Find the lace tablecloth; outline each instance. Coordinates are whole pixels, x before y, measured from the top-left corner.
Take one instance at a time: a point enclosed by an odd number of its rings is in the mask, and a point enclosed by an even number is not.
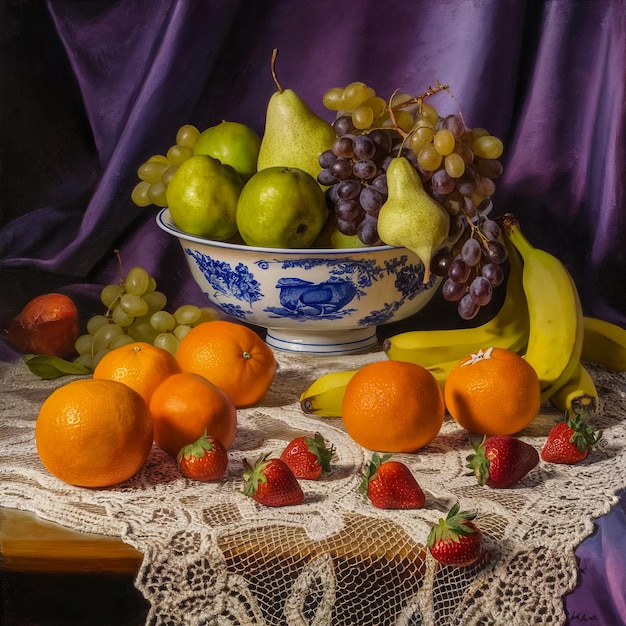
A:
[[[347,437],[340,420],[304,416],[297,401],[299,393],[320,374],[386,358],[381,351],[353,356],[327,357],[277,354],[280,370],[272,387],[259,406],[239,411],[239,433],[231,450],[228,477],[218,484],[193,483],[179,476],[174,461],[155,447],[145,467],[132,479],[113,488],[97,490],[70,487],[52,477],[41,465],[34,445],[34,425],[40,404],[54,388],[70,380],[40,381],[21,363],[0,363],[0,495],[2,506],[30,511],[75,530],[118,536],[145,554],[135,585],[150,603],[148,624],[209,624],[338,626],[516,624],[559,624],[565,621],[562,597],[574,588],[578,579],[574,548],[593,531],[593,519],[605,514],[617,500],[616,491],[626,484],[626,376],[591,366],[602,400],[595,424],[605,432],[602,443],[587,460],[576,466],[541,464],[513,489],[501,490],[479,487],[464,467],[469,448],[468,435],[448,418],[436,440],[416,455],[396,455],[411,467],[426,495],[426,508],[414,511],[381,511],[371,506],[357,491],[362,465],[371,455]],[[263,451],[279,452],[291,437],[317,430],[336,447],[332,476],[321,481],[302,481],[305,503],[293,507],[265,508],[240,493],[243,458],[254,459]],[[479,564],[463,569],[440,567],[423,548],[430,527],[458,500],[463,508],[478,511],[477,522],[486,534],[487,553]],[[547,431],[560,416],[547,405],[520,437],[540,448]]]

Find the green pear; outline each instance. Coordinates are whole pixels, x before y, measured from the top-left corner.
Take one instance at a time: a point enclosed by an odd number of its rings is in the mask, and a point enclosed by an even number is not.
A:
[[[315,114],[296,92],[290,89],[284,89],[278,80],[275,71],[276,50],[274,50],[272,61],[272,74],[278,89],[271,97],[267,106],[265,128],[261,143],[257,164],[257,171],[271,167],[294,167],[305,171],[315,178],[320,171],[319,158],[321,153],[331,148],[336,138],[332,125]]]
[[[421,179],[413,166],[405,157],[396,157],[390,163],[387,170],[388,198],[381,208],[378,218],[378,230],[381,240],[387,245],[405,247],[415,253],[424,265],[424,283],[430,280],[430,262],[434,253],[444,242],[448,236],[450,221],[449,213],[425,192]]]

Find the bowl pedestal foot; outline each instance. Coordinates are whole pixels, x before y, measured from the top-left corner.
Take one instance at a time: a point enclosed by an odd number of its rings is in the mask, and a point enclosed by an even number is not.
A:
[[[304,329],[291,330],[287,329],[267,329],[266,341],[269,346],[283,351],[327,355],[340,355],[363,351],[376,345],[378,341],[375,326],[361,329],[334,331],[308,331]]]

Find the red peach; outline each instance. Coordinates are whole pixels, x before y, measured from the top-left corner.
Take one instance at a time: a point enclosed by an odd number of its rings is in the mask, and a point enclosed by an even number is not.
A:
[[[7,332],[7,338],[16,349],[23,353],[53,356],[68,358],[74,354],[74,345],[79,333],[78,313],[74,302],[67,296],[57,293],[47,293],[39,296],[28,302],[18,316],[10,320]]]

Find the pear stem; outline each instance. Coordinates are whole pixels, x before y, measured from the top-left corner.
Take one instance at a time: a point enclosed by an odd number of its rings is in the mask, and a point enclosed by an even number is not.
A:
[[[271,71],[273,79],[280,93],[283,93],[284,89],[278,79],[276,72],[275,66],[278,53],[278,49],[274,47],[271,60]]]

